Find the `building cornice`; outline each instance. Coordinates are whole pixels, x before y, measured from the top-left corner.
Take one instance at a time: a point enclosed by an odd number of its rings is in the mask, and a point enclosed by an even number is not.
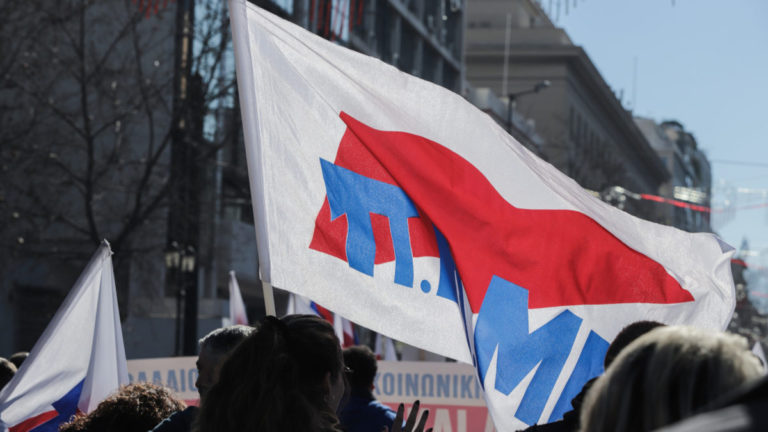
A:
[[[571,71],[571,76],[586,88],[587,92],[595,97],[594,102],[609,116],[608,120],[616,125],[621,134],[624,141],[622,148],[631,155],[635,156],[641,160],[649,171],[660,183],[669,179],[669,173],[658,156],[633,120],[632,116],[620,103],[586,53],[581,47],[573,45],[527,45],[510,45],[509,55],[510,63],[559,63],[567,65]],[[474,49],[466,53],[467,61],[497,60],[503,56],[503,44],[484,44],[482,49]]]

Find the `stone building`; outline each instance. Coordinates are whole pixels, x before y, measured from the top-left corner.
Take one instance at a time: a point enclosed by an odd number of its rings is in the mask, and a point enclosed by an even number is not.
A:
[[[537,2],[530,0],[512,1],[468,0],[465,52],[467,81],[473,86],[490,88],[526,117],[533,119],[545,142],[542,151],[544,158],[585,188],[602,194],[629,212],[649,220],[660,220],[655,207],[641,200],[630,199],[621,191],[655,194],[670,175],[634,122],[631,115],[609,87],[583,49],[573,44],[564,30],[555,26]],[[545,82],[548,87],[538,92],[530,91]]]
[[[685,130],[682,124],[676,121],[664,121],[659,124],[650,118],[635,117],[636,123],[660,158],[670,174],[670,178],[661,186],[659,193],[660,197],[682,201],[683,205],[677,206],[661,203],[656,205],[662,217],[661,222],[692,232],[711,232],[710,219],[711,213],[703,210],[710,208],[711,202],[712,174],[710,164],[706,155],[698,148],[696,140],[692,133]]]
[[[78,189],[77,182],[94,171],[79,162],[87,152],[77,132],[68,128],[82,121],[78,82],[68,80],[65,62],[77,61],[77,49],[41,53],[20,49],[26,55],[41,55],[37,60],[19,57],[17,78],[38,79],[22,67],[45,60],[50,77],[60,76],[55,88],[71,99],[39,97],[36,102],[62,120],[45,128],[45,135],[24,137],[20,148],[42,147],[35,157],[49,162],[28,171],[9,147],[0,148],[5,174],[19,180],[20,186],[40,192],[42,203],[63,203],[72,209],[46,222],[44,229],[30,223],[31,216],[6,182],[0,190],[0,215],[10,215],[0,228],[0,295],[0,354],[31,348],[100,241],[102,236],[120,245],[114,256],[126,351],[129,358],[168,356],[195,351],[197,338],[222,324],[227,312],[227,274],[235,271],[252,320],[264,314],[238,104],[234,89],[233,58],[226,28],[216,28],[226,21],[226,3],[179,0],[154,9],[151,2],[112,2],[89,5],[80,17],[96,59],[81,59],[85,69],[99,64],[99,55],[110,68],[102,74],[93,71],[89,119],[99,128],[99,150],[92,154],[95,171],[108,173],[95,192]],[[255,0],[256,4],[335,42],[379,58],[403,70],[460,93],[463,89],[464,1],[440,1],[372,0],[363,2],[336,0]],[[18,115],[2,108],[0,119],[4,131],[24,132]],[[56,22],[39,34],[53,41],[70,41]],[[64,177],[63,168],[73,171],[70,179],[56,184],[59,189],[38,187],[44,180]],[[135,229],[125,242],[115,242],[125,221]],[[0,48],[26,41],[0,33]],[[4,100],[15,99],[14,86],[0,87]],[[84,201],[97,203],[96,212],[82,211]],[[153,105],[129,105],[142,97],[152,99]],[[142,204],[135,220],[130,218],[137,198]],[[285,296],[277,296],[277,311],[285,310]],[[151,161],[153,169],[144,181],[142,168]],[[28,13],[29,24],[38,21],[32,10]],[[57,44],[41,43],[35,47],[59,48]],[[211,46],[205,51],[200,46],[206,37]],[[92,233],[87,229],[90,223],[100,228]],[[127,188],[125,193],[114,193],[118,186]],[[32,107],[19,105],[19,114]],[[148,146],[156,152],[145,155]]]

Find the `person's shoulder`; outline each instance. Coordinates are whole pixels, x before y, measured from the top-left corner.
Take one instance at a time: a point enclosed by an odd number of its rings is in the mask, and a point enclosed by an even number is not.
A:
[[[164,420],[155,427],[151,432],[187,432],[191,430],[192,424],[196,418],[199,411],[199,408],[195,406],[189,406],[184,410],[176,412]]]
[[[388,406],[383,404],[377,400],[374,399],[368,403],[368,407],[372,410],[385,417],[392,421],[393,421],[397,413],[393,409]]]

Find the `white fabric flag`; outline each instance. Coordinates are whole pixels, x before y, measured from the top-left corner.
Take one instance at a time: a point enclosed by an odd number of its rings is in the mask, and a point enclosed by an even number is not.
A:
[[[13,432],[58,430],[58,424],[65,422],[78,411],[89,413],[104,399],[129,381],[116,294],[110,247],[105,240],[80,276],[16,375],[0,393],[0,430],[8,429]]]
[[[297,314],[309,314],[320,315],[317,310],[312,307],[312,302],[308,298],[298,295],[294,294],[290,294],[287,308],[286,315]]]
[[[377,333],[375,341],[375,348],[374,352],[379,360],[392,361],[398,361],[394,343],[391,339],[381,334]]]
[[[336,335],[340,342],[342,347],[345,348],[355,345],[357,343],[352,322],[339,315],[334,313],[333,316],[333,324]]]
[[[245,305],[241,295],[240,289],[234,271],[229,271],[229,307],[230,325],[249,325]]]
[[[602,361],[609,342],[626,324],[645,319],[723,329],[734,309],[734,291],[729,262],[733,250],[710,234],[693,234],[638,219],[600,201],[555,168],[529,152],[489,117],[453,92],[404,73],[376,59],[343,48],[241,0],[229,1],[254,216],[262,279],[287,290],[308,297],[356,323],[413,346],[476,365],[497,430],[505,432],[560,419],[585,382],[602,372]]]

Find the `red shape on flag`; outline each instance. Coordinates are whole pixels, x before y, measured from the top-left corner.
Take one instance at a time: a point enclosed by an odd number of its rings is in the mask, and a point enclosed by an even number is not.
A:
[[[595,304],[650,303],[668,304],[694,301],[693,297],[658,263],[630,248],[591,218],[580,212],[568,210],[517,209],[504,199],[478,169],[457,154],[439,144],[420,136],[402,132],[390,132],[373,129],[342,112],[341,117],[348,127],[340,144],[335,163],[364,176],[401,187],[412,200],[423,217],[410,219],[411,245],[415,256],[439,256],[434,238],[413,235],[430,231],[423,228],[433,222],[448,241],[473,312],[478,312],[492,277],[496,275],[529,290],[529,308]],[[310,247],[345,260],[346,218],[341,217],[331,222],[327,199],[316,221],[315,233]],[[377,261],[395,256],[378,250],[387,250],[386,235],[374,232]],[[373,230],[387,228],[384,224],[376,223]]]
[[[31,430],[57,417],[59,414],[57,411],[53,410],[52,411],[48,411],[26,420],[14,426],[9,428],[9,432],[26,432]]]
[[[355,136],[349,129],[345,133],[340,144],[334,164],[349,169],[370,178],[394,185],[398,185],[384,168]],[[309,247],[346,261],[345,247],[347,228],[347,219],[345,215],[331,221],[330,204],[326,198],[316,219],[316,227]],[[439,257],[439,251],[431,222],[423,214],[418,218],[410,218],[408,222],[413,257]],[[388,219],[383,215],[371,214],[371,221],[376,248],[374,264],[379,264],[391,262],[395,259],[394,251]]]
[[[329,310],[318,304],[313,302],[312,304],[312,308],[316,310],[319,316],[326,320],[327,321],[332,324],[334,323],[334,313]]]

